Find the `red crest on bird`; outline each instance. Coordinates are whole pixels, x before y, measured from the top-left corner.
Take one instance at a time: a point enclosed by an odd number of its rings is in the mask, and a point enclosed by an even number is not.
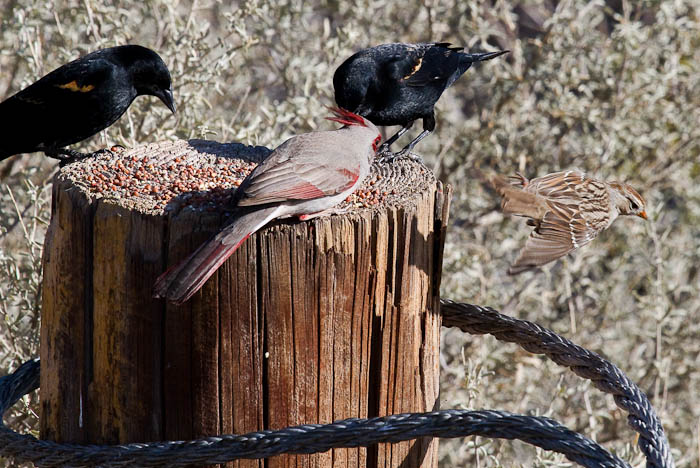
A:
[[[325,119],[329,120],[334,121],[347,126],[358,126],[367,127],[366,123],[363,117],[360,116],[345,109],[338,107],[327,107],[336,117],[328,117]]]

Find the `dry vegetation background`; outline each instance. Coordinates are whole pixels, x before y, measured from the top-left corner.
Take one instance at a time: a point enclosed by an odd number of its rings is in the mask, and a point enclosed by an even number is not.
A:
[[[519,4],[497,0],[316,1],[256,0],[229,5],[215,1],[78,1],[0,0],[0,98],[7,97],[61,64],[100,47],[135,42],[157,50],[171,69],[179,114],[173,116],[154,98],[139,98],[118,124],[79,147],[92,150],[113,143],[132,145],[158,139],[199,137],[275,146],[293,134],[332,126],[323,119],[325,106],[333,103],[331,77],[335,68],[356,49],[385,42],[445,40],[479,50],[511,49],[510,55],[473,68],[445,94],[437,107],[438,131],[418,148],[442,180],[455,185],[442,291],[444,297],[487,305],[543,325],[616,362],[651,398],[666,428],[678,467],[700,466],[698,443],[700,439],[700,125],[700,4],[695,0],[631,1],[530,1]],[[489,337],[472,337],[448,330],[443,335],[442,408],[490,408],[550,416],[595,439],[639,467],[643,462],[623,413],[590,384],[546,360]],[[496,198],[468,175],[475,164],[509,174],[518,170],[530,177],[577,166],[603,178],[629,180],[647,198],[650,220],[620,219],[592,245],[537,274],[508,277],[503,273],[530,231],[520,219],[501,216]],[[42,244],[50,213],[50,180],[57,163],[34,155],[0,163],[0,369],[10,369],[37,353]],[[518,443],[471,438],[441,442],[441,466],[567,466],[564,458]],[[9,418],[16,429],[36,430],[35,396]]]

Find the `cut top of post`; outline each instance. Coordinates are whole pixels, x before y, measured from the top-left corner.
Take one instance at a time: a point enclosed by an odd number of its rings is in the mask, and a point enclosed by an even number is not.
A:
[[[77,161],[62,168],[57,177],[59,182],[65,182],[81,191],[90,201],[102,200],[146,214],[159,215],[178,213],[184,209],[215,211],[230,205],[232,194],[245,178],[272,150],[261,146],[249,146],[238,143],[221,143],[205,140],[177,140],[152,143],[128,149],[116,147],[110,151]],[[385,164],[375,163],[369,176],[361,187],[337,207],[341,209],[347,208],[350,213],[365,210],[375,210],[409,204],[436,182],[432,172],[419,163],[406,158]]]

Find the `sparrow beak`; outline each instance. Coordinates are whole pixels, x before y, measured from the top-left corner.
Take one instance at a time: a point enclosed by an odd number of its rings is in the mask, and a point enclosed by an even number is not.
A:
[[[648,218],[648,217],[645,211],[640,212],[637,216],[638,216],[644,219],[645,220],[649,219]]]
[[[170,110],[174,115],[176,111],[176,107],[175,105],[173,96],[172,89],[166,89],[164,90],[160,90],[155,94]]]

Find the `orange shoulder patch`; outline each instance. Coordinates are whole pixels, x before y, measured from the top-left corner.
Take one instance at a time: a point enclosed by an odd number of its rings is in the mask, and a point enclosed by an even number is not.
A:
[[[404,80],[406,80],[412,76],[420,69],[422,65],[423,59],[424,58],[420,57],[417,63],[411,71],[411,72],[402,78]]]
[[[62,85],[56,85],[62,89],[67,89],[74,92],[80,92],[85,93],[90,91],[94,89],[94,85],[78,86],[77,82],[78,81],[74,80],[70,82]]]

